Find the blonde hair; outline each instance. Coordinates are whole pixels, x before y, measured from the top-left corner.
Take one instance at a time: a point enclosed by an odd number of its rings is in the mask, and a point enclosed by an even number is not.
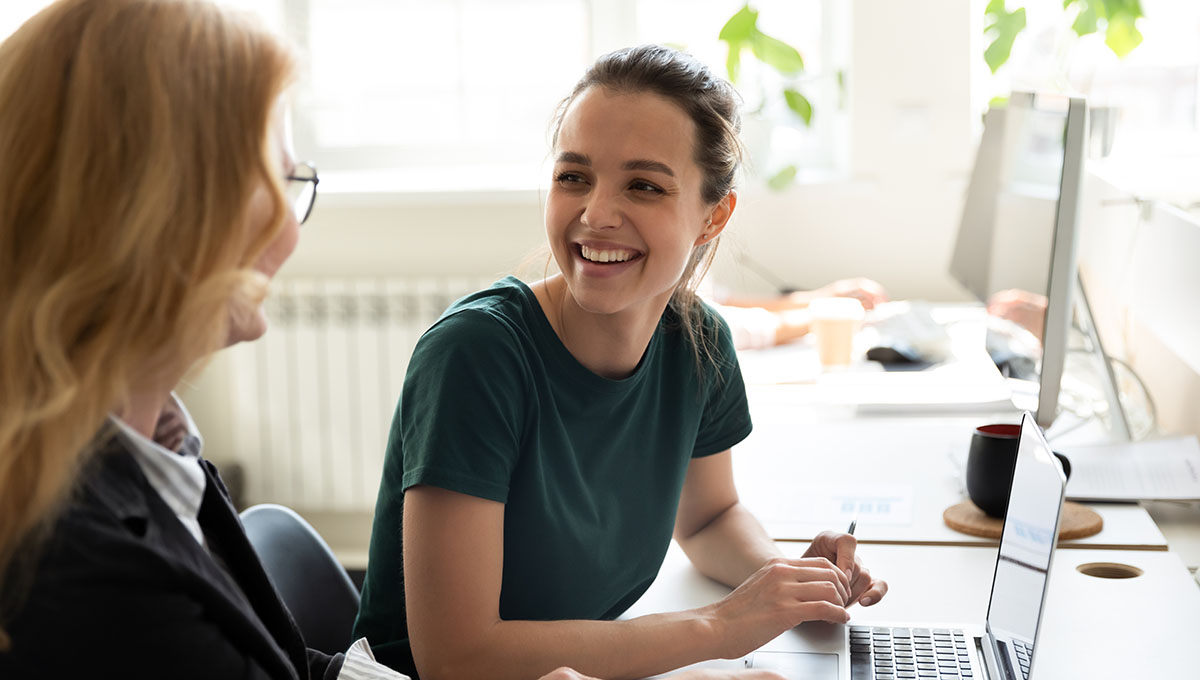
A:
[[[103,434],[107,414],[127,403],[131,385],[149,375],[178,375],[226,342],[231,315],[250,314],[266,294],[266,280],[250,268],[279,232],[285,215],[279,152],[268,140],[277,102],[291,77],[294,59],[282,43],[247,17],[195,0],[61,0],[33,17],[0,47],[0,238],[0,651],[11,645],[4,627],[22,603],[21,587],[39,547]],[[265,182],[273,202],[269,229],[249,229],[246,216],[250,195]]]

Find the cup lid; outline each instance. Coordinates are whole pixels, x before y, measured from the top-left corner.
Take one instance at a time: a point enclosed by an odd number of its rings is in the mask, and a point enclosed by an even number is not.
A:
[[[834,319],[863,320],[865,316],[865,311],[860,301],[856,298],[842,297],[814,298],[809,304],[808,309],[813,319]]]

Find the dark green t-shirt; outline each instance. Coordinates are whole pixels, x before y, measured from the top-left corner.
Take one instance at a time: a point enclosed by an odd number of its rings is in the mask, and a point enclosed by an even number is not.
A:
[[[354,636],[366,636],[380,661],[412,674],[402,575],[402,509],[405,490],[415,485],[430,485],[504,503],[504,553],[500,614],[504,620],[614,619],[639,598],[654,580],[669,544],[684,477],[691,459],[724,451],[745,438],[752,430],[745,392],[728,328],[716,313],[708,309],[707,330],[716,335],[716,363],[701,380],[692,350],[667,310],[634,374],[618,381],[597,376],[579,363],[558,339],[530,288],[512,276],[453,304],[415,347],[392,426],[375,513],[366,581]]]

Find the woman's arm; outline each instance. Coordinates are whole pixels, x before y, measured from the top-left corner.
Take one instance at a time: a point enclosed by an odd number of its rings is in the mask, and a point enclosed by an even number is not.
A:
[[[783,554],[751,513],[740,502],[733,482],[731,450],[726,450],[721,453],[694,459],[689,464],[676,517],[674,537],[695,566],[705,575],[731,587],[739,585],[772,558],[782,558]]]
[[[742,589],[717,604],[683,612],[649,615],[625,621],[504,621],[499,614],[503,559],[504,504],[432,487],[416,486],[406,491],[404,517],[404,570],[408,623],[414,659],[425,680],[472,677],[530,679],[567,665],[586,675],[610,680],[647,677],[706,659],[741,656],[803,620],[776,607],[771,625],[763,626],[764,612],[753,606]],[[845,621],[838,593],[830,587],[827,601],[816,602],[816,591],[804,601],[814,609],[822,609],[827,620]],[[789,591],[809,585],[775,574],[745,592]],[[738,606],[723,606],[732,598]]]
[[[846,607],[859,601],[865,606],[878,601],[887,591],[887,584],[872,577],[856,554],[857,541],[852,535],[824,532],[815,537],[802,560],[787,560],[754,516],[739,502],[732,474],[731,450],[695,459],[689,465],[676,519],[675,538],[693,563],[703,574],[728,585],[738,584],[766,564],[782,562],[809,564],[813,559],[823,566],[836,567],[836,579]]]
[[[626,621],[503,621],[499,614],[503,558],[503,504],[429,486],[416,486],[406,492],[404,514],[404,564],[408,622],[414,658],[421,675],[426,680],[474,677],[527,679],[546,674],[556,667],[569,666],[586,675],[608,679],[645,677],[712,657],[715,629],[710,617],[699,611],[652,615]]]

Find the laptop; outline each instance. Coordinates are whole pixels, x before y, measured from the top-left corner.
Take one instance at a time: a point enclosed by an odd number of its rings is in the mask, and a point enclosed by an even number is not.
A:
[[[1029,680],[1033,674],[1037,639],[1047,593],[1048,577],[1056,545],[1066,484],[1065,476],[1032,415],[1024,412],[1014,477],[997,557],[989,605],[984,622],[957,626],[902,623],[891,625],[863,625],[829,626],[827,640],[817,631],[809,651],[756,651],[745,662],[746,667],[773,669],[789,678],[855,680],[948,680]]]

